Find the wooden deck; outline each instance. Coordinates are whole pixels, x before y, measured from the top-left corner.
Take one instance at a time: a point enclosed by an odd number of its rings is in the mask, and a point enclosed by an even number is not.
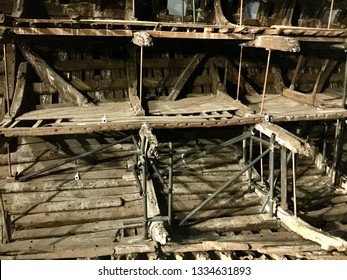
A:
[[[60,107],[53,106],[28,112],[12,120],[4,121],[0,129],[0,133],[7,137],[22,136],[38,136],[68,134],[84,134],[96,132],[136,130],[140,128],[143,123],[147,123],[150,127],[163,129],[180,128],[213,127],[220,127],[237,126],[247,124],[256,124],[264,121],[264,116],[259,116],[261,96],[248,97],[248,107],[230,98],[224,99],[214,95],[212,96],[201,96],[185,98],[175,101],[167,101],[157,100],[148,102],[149,109],[146,116],[137,116],[129,101],[100,103],[96,106],[91,104],[87,107],[68,106]],[[335,98],[331,101],[326,97],[327,102],[336,102],[332,106],[316,107],[300,103],[279,95],[268,95],[265,100],[264,113],[273,116],[273,122],[283,122],[317,120],[332,120],[347,117],[347,110],[337,106],[339,98]]]

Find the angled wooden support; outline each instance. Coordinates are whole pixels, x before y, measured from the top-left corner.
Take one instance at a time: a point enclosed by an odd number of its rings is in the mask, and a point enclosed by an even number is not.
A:
[[[297,78],[298,75],[302,64],[304,59],[304,56],[302,55],[300,55],[294,72],[290,87],[289,88],[290,90],[294,90],[295,88],[295,86]]]
[[[25,0],[15,0],[13,5],[12,16],[15,17],[21,17],[22,14],[24,10],[24,4]]]
[[[171,91],[169,95],[166,99],[166,101],[172,101],[176,100],[176,99],[183,88],[194,71],[199,65],[204,58],[206,54],[202,53],[197,53],[199,54],[196,54],[188,65],[181,74],[178,79]]]
[[[281,71],[278,66],[274,66],[270,68],[273,76],[274,84],[273,86],[277,94],[282,94],[283,90],[286,86],[285,86],[281,72]]]
[[[215,64],[213,63],[212,62],[209,69],[212,80],[212,84],[213,94],[217,94],[220,92],[226,92],[226,90],[223,84],[220,79],[220,76],[218,72]]]
[[[20,48],[26,60],[31,64],[42,81],[49,83],[52,87],[56,89],[63,98],[79,106],[83,106],[83,107],[87,106],[88,101],[86,97],[85,97],[73,86],[69,83],[47,64],[39,55],[32,51],[26,46],[22,45]]]

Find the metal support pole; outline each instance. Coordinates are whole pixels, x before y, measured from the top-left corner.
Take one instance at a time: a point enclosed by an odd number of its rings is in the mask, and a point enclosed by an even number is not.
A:
[[[247,144],[247,138],[246,138],[242,140],[242,145],[243,149],[242,158],[244,164],[246,163],[247,157],[247,150],[246,152]],[[247,131],[244,131],[244,135],[246,132]]]
[[[250,144],[249,149],[249,161],[247,162],[251,163],[252,162],[253,154],[253,139],[254,138],[250,137],[249,146]],[[249,182],[249,191],[253,190],[252,189],[252,168],[250,168],[248,172]]]
[[[288,208],[288,204],[287,200],[288,194],[287,173],[287,151],[286,147],[282,146],[281,149],[281,208],[285,210],[289,209]]]
[[[335,142],[334,151],[334,155],[332,167],[333,171],[332,182],[336,186],[339,182],[340,173],[341,161],[341,156],[343,152],[343,148],[345,129],[345,120],[343,119],[339,119],[337,120],[336,129]]]
[[[184,4],[185,0],[182,0],[182,24],[184,21],[184,6],[185,2]]]
[[[243,7],[244,5],[243,0],[240,0],[240,16],[239,25],[242,25],[243,23]]]
[[[243,47],[241,44],[240,54],[239,67],[238,74],[237,91],[237,95],[236,100],[239,100],[240,87],[241,79],[242,64],[243,56]]]
[[[268,78],[269,68],[271,56],[271,49],[268,49],[268,56],[266,70],[264,84],[262,97],[261,108],[260,115],[263,115],[264,104],[265,100],[266,90]]]
[[[263,186],[264,180],[264,171],[263,162],[263,158],[261,158],[260,163],[260,171],[261,183]],[[261,141],[259,144],[260,150],[260,154],[264,153],[263,152],[263,146]],[[260,131],[260,139],[262,138],[262,134]]]
[[[333,11],[334,7],[334,0],[331,0],[331,5],[329,15],[328,24],[328,28],[329,30],[331,26],[332,16]]]
[[[192,1],[193,7],[192,6],[193,9],[193,23],[196,23],[196,13],[195,0]]]
[[[12,172],[12,168],[11,153],[10,138],[7,143],[7,151],[8,167],[8,174],[10,178],[13,177]]]
[[[0,203],[2,215],[2,221],[4,229],[5,237],[6,244],[7,243],[9,243],[11,241],[9,228],[8,227],[6,216],[5,209],[3,201],[3,198],[1,192],[0,193]],[[1,232],[0,234],[2,234]]]
[[[141,46],[140,49],[140,99],[139,97],[140,101],[141,107],[143,103],[142,104],[143,92],[143,46]]]
[[[274,189],[274,161],[275,149],[274,144],[275,140],[275,136],[276,135],[272,134],[270,140],[271,144],[269,148],[270,148],[269,161],[269,188],[270,186],[269,195],[269,200],[268,204],[269,208],[269,214],[271,218],[273,215],[273,207]]]
[[[8,80],[8,72],[7,57],[7,53],[6,44],[3,45],[4,62],[5,78],[5,83],[4,81],[5,86],[6,108],[9,115],[11,118],[10,105],[10,98]]]
[[[328,125],[326,121],[324,124],[324,137],[322,151],[322,160],[321,173],[324,174],[325,174],[326,170],[326,164],[327,158],[326,160],[327,147],[328,129]]]
[[[292,161],[293,177],[293,195],[294,211],[294,216],[297,217],[297,206],[296,189],[296,155],[293,150],[292,153]]]
[[[227,59],[225,63],[225,69],[224,74],[223,85],[225,89],[226,87],[227,82],[228,70],[229,62]]]
[[[345,70],[344,88],[344,91],[342,101],[342,107],[345,108],[346,106],[347,89],[347,50],[345,50],[346,55]]]
[[[289,88],[290,90],[294,90],[295,89],[295,85],[297,77],[299,73],[300,69],[304,56],[302,55],[300,55],[292,78],[291,84]]]
[[[204,201],[196,207],[180,222],[179,226],[183,225],[185,222],[195,214],[203,207],[207,204],[219,194],[227,188],[245,172],[249,169],[255,164],[262,158],[267,155],[270,151],[269,147],[264,153],[260,155],[249,164],[242,170],[237,173],[230,178],[225,184],[212,194]]]
[[[169,172],[169,185],[168,204],[168,222],[169,226],[171,225],[172,221],[172,200],[173,182],[173,147],[172,142],[169,142],[169,154],[170,158],[169,165],[170,163]]]
[[[144,230],[144,238],[145,240],[148,239],[148,211],[147,192],[147,162],[146,153],[145,153],[141,156],[143,156],[142,169],[142,180],[143,198],[144,216],[144,222],[143,220]]]

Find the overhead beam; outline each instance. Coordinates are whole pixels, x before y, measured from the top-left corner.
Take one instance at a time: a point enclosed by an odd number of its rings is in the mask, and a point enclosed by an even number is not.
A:
[[[197,53],[199,54],[196,54],[188,65],[181,74],[166,100],[167,101],[172,101],[176,100],[176,99],[183,88],[192,74],[204,58],[206,54],[202,53]]]
[[[276,50],[286,52],[298,52],[300,51],[300,47],[299,43],[296,39],[288,37],[263,35],[265,36],[259,36],[254,40],[243,43],[244,46],[249,47],[264,48],[270,50]]]

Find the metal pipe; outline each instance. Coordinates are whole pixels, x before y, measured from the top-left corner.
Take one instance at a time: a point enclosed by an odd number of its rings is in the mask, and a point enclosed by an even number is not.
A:
[[[101,151],[111,147],[117,144],[119,144],[128,141],[132,139],[132,136],[129,136],[122,139],[106,145],[98,148],[79,155],[63,160],[60,163],[49,166],[31,174],[25,175],[18,178],[18,180],[23,182],[28,180],[38,175],[43,173],[61,166],[74,161],[78,159],[80,159],[90,155]]]
[[[169,219],[168,222],[170,226],[172,222],[172,200],[173,182],[173,149],[172,142],[169,142],[169,151],[170,159],[169,163],[170,167],[169,172],[169,185],[168,204],[168,215]]]
[[[173,170],[174,170],[180,167],[189,163],[205,156],[212,153],[229,146],[251,136],[250,132],[246,132],[248,133],[243,133],[243,134],[225,142],[218,145],[210,149],[206,150],[194,155],[191,157],[186,159],[182,159],[175,164],[173,166]],[[166,169],[161,172],[168,172],[168,170]]]
[[[247,144],[247,138],[246,138],[242,140],[243,156],[242,154],[243,159],[243,163],[246,163],[246,158],[247,154],[246,150]],[[243,132],[246,133],[246,132],[247,131]]]
[[[240,57],[239,65],[238,76],[237,91],[237,95],[236,100],[239,100],[240,87],[241,77],[242,66],[243,54],[243,47],[241,44]]]
[[[297,77],[299,73],[300,69],[304,56],[302,55],[300,55],[294,72],[290,87],[289,88],[290,90],[294,90],[295,89],[295,85]]]
[[[296,190],[296,161],[295,159],[296,155],[292,150],[292,160],[293,176],[293,194],[294,210],[294,216],[297,217],[297,207]]]
[[[347,89],[347,50],[345,50],[346,55],[345,70],[345,74],[344,87],[344,91],[342,101],[342,107],[345,108],[346,106]]]
[[[328,125],[326,121],[324,124],[324,138],[323,142],[322,159],[323,159],[321,169],[322,174],[324,174],[326,170],[326,154],[327,146],[328,130]]]
[[[243,0],[240,0],[240,16],[239,25],[242,25],[243,23],[243,3],[244,5]]]
[[[185,2],[184,4],[185,0],[182,0],[182,24],[184,21],[184,6]]]
[[[141,106],[142,106],[142,102],[143,88],[143,46],[141,46],[140,49],[140,99],[139,97],[140,101]]]
[[[340,174],[341,160],[341,156],[343,152],[343,147],[345,131],[345,120],[343,119],[338,119],[337,121],[336,128],[336,132],[334,150],[334,155],[332,167],[333,171],[332,182],[336,186],[339,181]]]
[[[227,188],[245,172],[249,169],[262,158],[267,155],[270,151],[269,147],[264,153],[260,155],[249,164],[242,170],[237,173],[230,178],[226,183],[211,195],[204,201],[196,207],[180,222],[179,226],[183,225],[185,222],[195,214],[203,207],[207,204],[219,194],[224,190]]]
[[[225,89],[226,87],[228,72],[229,62],[227,59],[225,63],[225,69],[224,74],[223,85]]]
[[[334,0],[331,0],[331,5],[329,15],[328,24],[328,28],[329,30],[331,26],[332,16],[334,5]]]
[[[253,137],[250,137],[250,141],[249,146],[250,144],[249,151],[249,161],[247,162],[251,163],[252,162],[253,154]],[[250,168],[248,172],[250,173],[248,173],[249,181],[249,191],[251,191],[252,187],[252,168]]]
[[[273,214],[273,207],[274,189],[274,155],[275,147],[274,149],[275,136],[276,135],[272,134],[270,139],[271,145],[269,148],[270,148],[269,161],[269,184],[270,188],[269,193],[269,214],[272,218]]]
[[[5,209],[3,201],[3,198],[1,192],[0,193],[0,203],[2,215],[2,219],[4,228],[5,238],[6,243],[9,243],[11,241],[10,232],[8,226],[8,222],[7,224]]]
[[[193,23],[196,23],[196,16],[195,12],[196,14],[195,0],[192,1],[193,7]]]
[[[288,208],[287,197],[288,193],[287,176],[287,151],[286,147],[282,146],[281,151],[281,208],[284,208],[282,209],[287,210]],[[276,186],[276,181],[275,184]]]
[[[271,49],[268,49],[268,56],[266,70],[264,84],[262,97],[261,108],[260,115],[264,114],[263,113],[265,98],[267,84],[268,78],[269,68],[271,56]]]
[[[8,72],[7,57],[7,53],[6,44],[4,44],[3,47],[4,61],[5,79],[5,84],[6,100],[7,100],[6,104],[7,112],[11,118],[10,105],[10,96],[9,92],[8,77]]]
[[[141,196],[143,193],[143,191],[141,183],[138,177],[137,170],[136,171],[136,166],[135,163],[132,167],[132,170],[136,183],[137,186],[138,188]]]
[[[264,182],[264,176],[263,176],[264,174],[263,159],[262,157],[260,160],[260,172],[261,182],[262,186]],[[260,147],[259,145],[260,149],[260,154],[264,153],[263,152],[263,147],[262,142],[259,143]],[[262,134],[260,131],[260,138],[262,138]]]
[[[10,139],[9,139],[7,143],[7,151],[8,167],[8,174],[10,178],[13,177],[12,172],[12,167],[11,154]]]
[[[144,219],[143,223],[144,227],[144,239],[147,240],[148,238],[148,211],[147,192],[147,161],[145,153],[143,156],[144,161],[142,167],[142,181],[143,197],[144,215]]]

